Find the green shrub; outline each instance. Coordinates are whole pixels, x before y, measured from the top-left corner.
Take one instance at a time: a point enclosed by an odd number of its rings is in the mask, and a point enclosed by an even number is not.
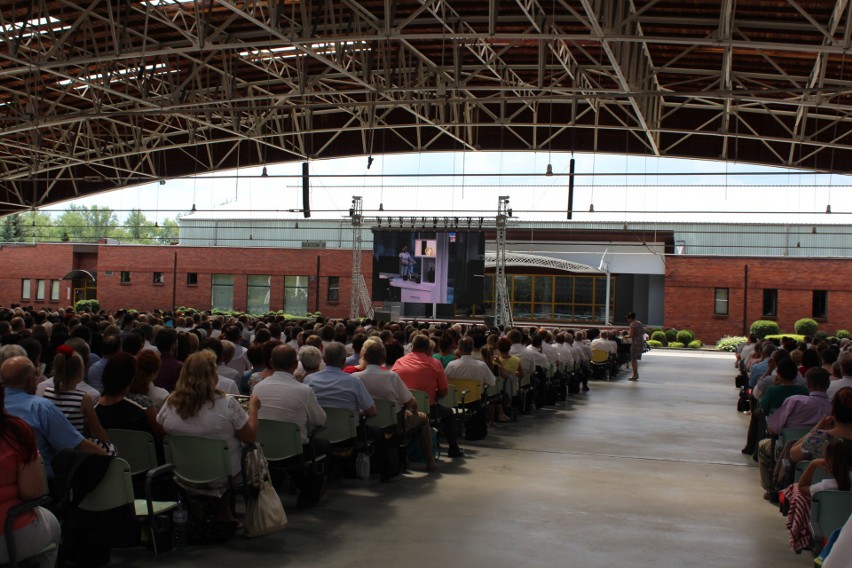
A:
[[[702,347],[702,342],[699,340],[694,340],[690,342],[689,341],[688,347],[691,349],[698,349]]]
[[[756,320],[751,324],[750,333],[762,339],[769,335],[776,335],[780,333],[780,329],[778,325],[775,321],[767,320]]]
[[[800,342],[804,340],[804,335],[784,333],[784,334],[767,335],[764,339],[775,339],[782,340],[785,338],[794,340]]]
[[[679,349],[683,349],[685,346],[683,343],[679,342],[670,342],[668,345],[669,348]]]
[[[687,345],[695,339],[695,333],[689,330],[682,330],[677,332],[676,341],[685,345]]]
[[[852,338],[852,334],[847,330],[843,329],[845,330],[837,330],[835,333],[835,337],[839,339],[847,338]]]
[[[795,321],[794,327],[797,333],[802,335],[806,335],[813,336],[817,332],[818,328],[818,323],[814,320],[810,318],[803,318]]]
[[[651,333],[650,339],[662,345],[664,345],[667,341],[666,333],[662,330],[658,330]],[[650,341],[649,344],[650,346]]]
[[[677,342],[677,330],[672,328],[665,331],[666,339],[667,343]]]
[[[662,347],[663,343],[657,340],[652,339],[647,341],[647,345],[652,348]]]
[[[821,342],[827,340],[829,336],[827,332],[823,331],[816,331],[812,336],[814,345]]]
[[[76,312],[82,312],[97,313],[100,309],[100,305],[98,300],[80,300],[75,303],[74,308]]]
[[[716,349],[720,351],[731,352],[736,352],[737,346],[748,341],[746,336],[724,336],[717,341],[716,345]]]

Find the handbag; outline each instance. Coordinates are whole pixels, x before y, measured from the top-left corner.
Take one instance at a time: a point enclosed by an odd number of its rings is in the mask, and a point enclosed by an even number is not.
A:
[[[750,402],[749,400],[750,392],[747,386],[742,386],[739,392],[739,396],[737,404],[737,412],[748,412],[750,409]]]
[[[287,527],[287,517],[280,499],[272,484],[267,462],[259,445],[255,447],[246,454],[244,466],[245,483],[251,488],[246,508],[244,523],[244,537],[251,538],[267,535]]]

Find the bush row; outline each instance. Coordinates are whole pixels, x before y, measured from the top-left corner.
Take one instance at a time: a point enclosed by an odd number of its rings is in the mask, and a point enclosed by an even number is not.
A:
[[[648,344],[651,348],[656,347],[683,348],[687,346],[693,349],[699,349],[702,345],[701,341],[696,339],[693,331],[687,330],[665,329],[667,330],[655,330],[651,332]]]

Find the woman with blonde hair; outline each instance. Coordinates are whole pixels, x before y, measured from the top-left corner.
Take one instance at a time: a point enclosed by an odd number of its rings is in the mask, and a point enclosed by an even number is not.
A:
[[[252,395],[249,399],[247,413],[236,398],[226,395],[216,388],[218,380],[216,355],[208,349],[189,355],[183,366],[175,389],[166,400],[157,416],[157,421],[162,425],[166,435],[194,436],[224,440],[228,444],[231,476],[240,475],[242,445],[255,443],[258,426],[258,411],[260,407],[260,400]],[[227,500],[223,499],[220,508],[220,520],[233,521],[233,513],[227,505]],[[228,485],[224,483],[213,487],[198,488],[205,493],[214,492],[223,498]]]

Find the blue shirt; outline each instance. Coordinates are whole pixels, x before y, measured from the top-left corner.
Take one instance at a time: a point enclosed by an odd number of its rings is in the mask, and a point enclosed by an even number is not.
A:
[[[749,382],[749,387],[753,389],[756,385],[759,379],[761,378],[768,368],[770,358],[769,357],[757,363],[753,364],[750,371]]]
[[[346,360],[345,364],[347,365],[345,366],[357,366],[360,362],[360,353],[353,353],[353,355],[349,356]]]
[[[24,391],[7,386],[6,391],[5,408],[8,413],[25,421],[32,429],[36,436],[38,448],[45,462],[45,469],[48,477],[53,478],[51,463],[56,453],[62,450],[75,448],[85,439],[52,401],[29,394]]]
[[[321,407],[339,408],[353,411],[357,423],[360,410],[366,410],[374,406],[374,401],[361,380],[354,376],[344,372],[339,368],[327,366],[325,370],[309,375],[304,379],[304,383],[312,389]]]
[[[101,358],[89,368],[86,381],[91,387],[95,388],[98,392],[103,393],[103,389],[102,378],[105,367],[109,359]]]

